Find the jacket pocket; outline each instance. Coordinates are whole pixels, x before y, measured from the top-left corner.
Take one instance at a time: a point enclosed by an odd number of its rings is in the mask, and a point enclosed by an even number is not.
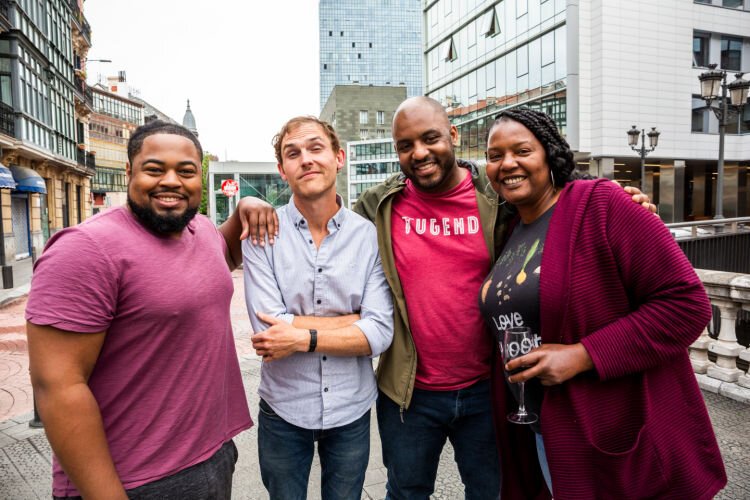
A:
[[[635,442],[631,448],[623,451],[612,451],[601,449],[592,443],[594,471],[594,479],[597,486],[597,493],[596,498],[605,499],[629,500],[657,498],[668,489],[668,484],[664,474],[662,463],[658,452],[652,439],[647,425],[643,425],[638,432]]]

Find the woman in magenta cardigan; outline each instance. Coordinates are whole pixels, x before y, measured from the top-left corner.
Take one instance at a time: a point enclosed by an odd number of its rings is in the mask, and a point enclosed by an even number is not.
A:
[[[725,471],[708,415],[687,355],[687,348],[699,335],[711,317],[710,305],[698,276],[661,221],[632,202],[622,189],[605,180],[567,182],[574,168],[573,155],[549,116],[523,107],[501,113],[491,129],[488,140],[487,171],[495,191],[518,211],[519,219],[481,293],[480,304],[492,330],[499,335],[507,326],[522,324],[541,332],[541,346],[505,366],[509,371],[523,369],[507,381],[527,381],[527,405],[539,412],[539,425],[533,427],[509,423],[505,416],[517,406],[503,379],[502,360],[497,359],[494,408],[503,468],[503,500],[549,497],[545,482],[550,483],[555,499],[711,499],[726,483]]]

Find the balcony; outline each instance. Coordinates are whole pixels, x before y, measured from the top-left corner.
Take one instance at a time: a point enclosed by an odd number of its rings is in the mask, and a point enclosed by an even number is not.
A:
[[[69,0],[69,4],[72,12],[73,28],[73,34],[75,37],[78,33],[83,38],[87,46],[91,47],[91,28],[79,6],[77,0]]]
[[[12,108],[4,103],[0,102],[0,133],[5,134],[12,137],[15,137],[15,114]]]
[[[74,97],[81,106],[77,106],[77,110],[79,114],[86,115],[93,111],[93,91],[87,84],[84,78],[77,72],[74,76]]]
[[[77,162],[80,167],[82,167],[83,172],[85,175],[94,176],[96,173],[96,167],[95,156],[92,152],[86,151],[82,149],[77,149]]]
[[[10,11],[12,3],[8,0],[0,0],[0,32],[9,31],[12,27],[10,21]]]

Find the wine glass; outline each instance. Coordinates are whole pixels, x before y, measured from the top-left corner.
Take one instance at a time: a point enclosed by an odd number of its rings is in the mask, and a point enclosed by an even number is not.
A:
[[[500,345],[503,360],[505,364],[514,359],[529,353],[534,348],[535,344],[534,334],[529,327],[512,327],[505,330]],[[532,412],[526,412],[524,397],[525,382],[518,382],[519,388],[519,406],[518,411],[510,413],[507,417],[510,422],[518,424],[531,424],[537,422],[538,416]],[[525,368],[520,368],[511,372],[507,372],[507,377],[526,370]]]

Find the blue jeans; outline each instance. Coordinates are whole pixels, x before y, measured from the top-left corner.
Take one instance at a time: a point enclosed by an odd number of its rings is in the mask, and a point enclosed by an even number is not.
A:
[[[314,451],[314,444],[317,440],[321,467],[321,491],[323,500],[357,500],[361,498],[370,449],[370,410],[350,424],[326,430],[309,430],[290,424],[277,415],[265,401],[260,399],[258,425],[258,449],[262,481],[272,500],[305,500],[307,495],[309,477]]]
[[[552,491],[551,475],[550,471],[547,458],[542,436],[541,434],[535,434],[536,440],[536,446],[539,464],[546,484],[551,494]]]
[[[171,475],[126,491],[128,498],[132,500],[230,500],[232,489],[232,477],[239,452],[231,439],[223,445],[217,452],[205,461],[194,465]],[[56,500],[82,500],[81,496],[69,497],[52,497]]]
[[[484,380],[464,389],[453,391],[431,391],[415,389],[409,409],[400,414],[400,407],[381,392],[377,402],[377,414],[383,452],[383,460],[388,472],[387,489],[387,500],[427,500],[433,492],[439,460],[446,439],[450,440],[460,475],[465,488],[465,499],[470,500],[497,500],[500,493],[500,470],[491,411],[489,380]]]

